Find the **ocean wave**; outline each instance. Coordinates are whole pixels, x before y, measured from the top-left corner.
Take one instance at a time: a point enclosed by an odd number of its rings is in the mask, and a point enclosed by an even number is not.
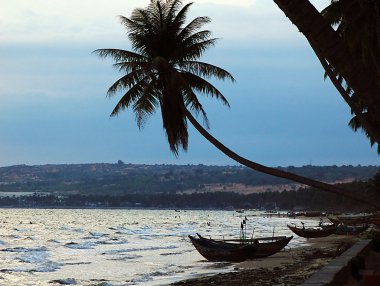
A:
[[[17,260],[24,263],[36,263],[34,264],[45,262],[49,256],[49,255],[47,252],[43,251],[33,251],[31,252],[26,252],[24,255],[16,257]]]
[[[53,272],[59,269],[62,265],[63,264],[52,261],[48,260],[41,264],[35,265],[26,265],[18,266],[12,269],[13,268],[6,269],[2,269],[1,272],[5,272],[9,273],[16,272]]]
[[[193,249],[189,249],[191,250],[185,250],[176,252],[172,252],[160,253],[161,256],[166,256],[177,255],[181,255],[185,253],[193,252]]]
[[[137,277],[132,279],[131,282],[136,283],[145,283],[154,280],[155,277],[159,277],[168,276],[173,274],[173,272],[169,271],[162,271],[159,270],[148,273],[146,273],[142,274]]]
[[[73,278],[64,278],[66,279],[62,279],[52,280],[51,283],[56,283],[62,285],[77,285],[77,283],[75,279]]]
[[[117,257],[108,258],[107,260],[114,261],[122,261],[138,259],[144,257],[141,255],[121,255]]]
[[[116,254],[125,253],[136,252],[149,251],[162,250],[171,249],[175,249],[179,247],[174,245],[170,245],[168,246],[154,246],[138,248],[132,248],[122,249],[110,250],[102,252],[102,255],[107,254]]]
[[[78,233],[83,233],[86,231],[82,228],[75,228],[67,226],[62,226],[60,229],[60,230],[71,231]]]
[[[112,239],[104,240],[96,241],[97,244],[110,245],[116,245],[127,244],[128,242],[129,241],[125,239],[111,238]]]
[[[0,251],[9,252],[24,252],[22,253],[29,252],[34,252],[45,251],[49,251],[47,250],[49,249],[44,246],[41,247],[29,248],[22,247],[6,248],[0,250]]]
[[[69,242],[64,245],[65,247],[73,249],[93,249],[96,245],[96,243],[92,242],[79,243],[73,242]]]
[[[109,234],[105,233],[97,232],[93,231],[95,232],[89,232],[91,236],[95,237],[96,238],[104,237],[105,236],[109,236]]]
[[[9,235],[2,235],[0,236],[4,238],[15,239],[19,239],[22,237],[20,236],[15,234],[11,234]]]

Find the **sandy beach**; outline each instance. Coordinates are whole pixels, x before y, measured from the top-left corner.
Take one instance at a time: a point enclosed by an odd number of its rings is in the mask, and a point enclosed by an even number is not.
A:
[[[233,286],[238,285],[265,286],[282,285],[287,286],[294,285],[298,285],[304,281],[315,272],[334,258],[338,256],[356,242],[360,238],[354,237],[333,235],[325,238],[309,239],[310,246],[301,247],[293,249],[288,248],[270,257],[243,262],[235,264],[234,272],[220,274],[177,282],[171,285],[195,286],[208,285],[214,285]]]

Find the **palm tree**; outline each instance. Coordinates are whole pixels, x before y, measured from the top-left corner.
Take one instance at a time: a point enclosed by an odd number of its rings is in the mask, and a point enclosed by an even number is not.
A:
[[[232,159],[250,168],[260,172],[294,181],[331,192],[343,195],[377,207],[377,203],[348,193],[338,187],[280,170],[264,166],[246,159],[233,152],[208,133],[196,120],[190,111],[203,117],[205,125],[208,126],[206,113],[197,97],[197,93],[214,97],[229,107],[228,101],[216,87],[206,80],[212,77],[234,81],[233,75],[221,68],[198,60],[205,50],[214,45],[217,39],[211,37],[211,31],[199,29],[211,20],[207,17],[197,17],[185,25],[186,15],[192,3],[183,6],[181,0],[152,0],[146,9],[134,9],[130,18],[120,17],[122,23],[129,31],[128,36],[132,43],[132,51],[116,49],[100,49],[93,52],[102,57],[111,57],[117,62],[113,65],[125,74],[108,89],[108,96],[112,96],[122,90],[127,90],[110,115],[115,116],[125,108],[132,107],[136,115],[137,124],[141,128],[148,117],[155,112],[156,108],[160,107],[162,116],[163,124],[171,150],[174,154],[178,155],[179,148],[187,149],[188,144],[187,121],[191,123],[199,132],[215,146]]]
[[[368,68],[369,58],[363,61],[363,57],[358,55],[342,37],[341,31],[336,31],[330,26],[340,21],[338,18],[328,20],[325,12],[326,19],[322,16],[308,0],[273,0],[291,21],[305,36],[321,62],[331,80],[348,104],[355,115],[355,118],[351,125],[356,129],[363,127],[367,133],[372,143],[380,144],[380,84],[378,73],[374,69]],[[375,16],[371,18],[372,24],[367,25],[372,27],[369,33],[378,33],[379,27],[379,16],[378,4],[376,3]],[[363,27],[359,26],[353,31],[358,43],[363,32]],[[379,2],[368,0],[340,0],[342,4],[354,1],[357,2]],[[343,80],[350,87],[347,91],[340,85]],[[371,47],[378,53],[380,44],[376,43]],[[361,9],[363,15],[368,15],[368,9]],[[369,19],[365,17],[358,17],[362,23]],[[350,13],[355,11],[351,9]],[[366,3],[367,6],[372,4]]]
[[[321,12],[324,17],[336,30],[347,46],[353,56],[363,62],[368,69],[380,80],[380,2],[372,0],[331,0],[331,4]]]
[[[330,5],[324,9],[321,13],[336,30],[347,46],[354,58],[359,60],[364,64],[368,71],[374,75],[380,82],[380,2],[371,0],[332,0]],[[353,90],[348,85],[344,92],[351,97],[351,101],[349,105],[360,110],[353,112],[355,115],[348,124],[355,130],[362,129],[370,140],[372,146],[377,140],[370,134],[374,133],[370,130],[372,125],[379,125],[379,120],[373,117],[371,111],[372,107],[363,102],[356,96],[352,96]],[[330,65],[329,68],[333,73],[333,77],[342,83],[343,77],[340,72]],[[380,145],[378,145],[378,151],[380,154]],[[372,121],[371,125],[368,121]]]
[[[94,52],[102,57],[112,57],[116,62],[115,67],[125,74],[109,88],[108,95],[112,96],[120,90],[127,89],[127,91],[117,104],[111,115],[116,115],[122,110],[131,106],[135,112],[138,126],[143,127],[145,121],[155,110],[159,106],[162,114],[163,124],[171,150],[176,154],[181,146],[186,151],[188,144],[187,122],[184,112],[185,106],[197,114],[201,114],[207,126],[207,115],[194,92],[199,92],[215,98],[228,106],[228,102],[218,89],[204,78],[214,77],[234,81],[232,75],[223,69],[218,67],[198,60],[204,51],[215,44],[218,39],[210,38],[211,32],[206,30],[200,31],[201,26],[211,21],[208,17],[197,17],[185,26],[186,15],[192,3],[182,6],[181,0],[170,0],[166,1],[152,1],[146,9],[134,9],[131,18],[120,16],[121,21],[129,32],[128,36],[132,44],[132,49],[136,52],[116,49],[99,49]]]

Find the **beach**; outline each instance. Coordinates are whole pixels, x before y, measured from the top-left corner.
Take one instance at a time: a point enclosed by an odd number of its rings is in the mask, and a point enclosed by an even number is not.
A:
[[[234,271],[232,272],[197,278],[183,281],[172,284],[173,285],[191,286],[212,285],[234,286],[237,285],[266,286],[281,285],[287,286],[294,285],[298,285],[303,282],[315,272],[334,258],[338,256],[360,239],[359,238],[350,236],[343,236],[333,235],[325,238],[308,239],[309,246],[304,246],[291,249],[288,248],[272,256],[264,258],[241,262],[234,265]]]

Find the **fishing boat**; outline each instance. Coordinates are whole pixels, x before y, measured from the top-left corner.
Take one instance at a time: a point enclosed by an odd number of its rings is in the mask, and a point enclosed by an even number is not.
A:
[[[345,214],[334,216],[328,216],[328,219],[333,223],[337,224],[342,223],[346,225],[350,225],[363,224],[367,223],[371,220],[370,219],[374,217],[374,215],[370,213],[360,213],[358,214]]]
[[[218,240],[206,238],[198,234],[197,237],[189,235],[190,240],[194,246],[203,257],[210,261],[223,261],[238,262],[250,259],[265,257],[275,254],[285,247],[293,237],[293,236],[288,237],[284,236],[247,239],[236,239]]]
[[[335,233],[337,229],[337,225],[333,224],[332,225],[328,225],[316,227],[309,228],[293,226],[291,225],[287,225],[288,228],[294,233],[301,237],[308,238],[316,238],[325,237],[331,235]]]
[[[357,235],[365,231],[369,228],[369,226],[368,224],[360,225],[348,225],[340,224],[337,229],[335,233],[335,234],[340,235]]]
[[[218,261],[239,262],[243,261],[252,257],[257,248],[257,245],[253,244],[223,243],[225,244],[216,243],[212,241],[199,238],[189,235],[190,240],[199,253],[205,258],[210,261]]]

